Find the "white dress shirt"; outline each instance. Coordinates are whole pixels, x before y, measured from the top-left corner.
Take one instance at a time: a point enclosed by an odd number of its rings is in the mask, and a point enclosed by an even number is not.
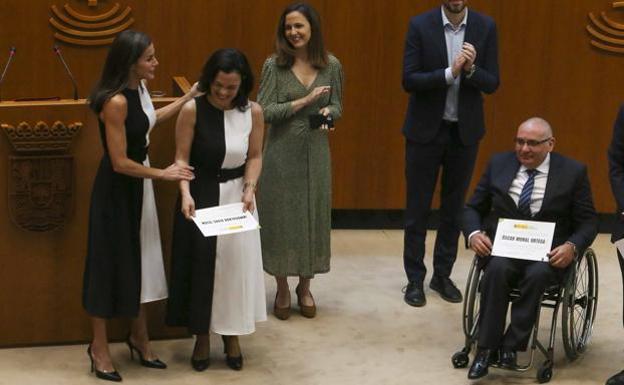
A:
[[[446,82],[449,86],[447,91],[445,108],[443,116],[444,120],[456,122],[458,119],[458,100],[461,76],[453,77],[451,68],[455,57],[460,53],[463,45],[468,15],[468,11],[467,7],[464,18],[456,29],[446,16],[444,12],[444,7],[441,7],[442,19],[446,43],[448,62],[448,66],[445,71]]]

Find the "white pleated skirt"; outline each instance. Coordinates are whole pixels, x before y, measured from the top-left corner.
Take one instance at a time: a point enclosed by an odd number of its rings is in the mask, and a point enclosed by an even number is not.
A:
[[[217,238],[213,300],[212,308],[211,329],[215,333],[223,335],[245,335],[255,332],[255,323],[267,320],[265,290],[259,230],[221,236]],[[220,184],[220,205],[240,202],[243,189],[243,178],[237,178]],[[254,216],[258,219],[255,211]]]
[[[140,240],[141,242],[141,288],[140,303],[146,303],[164,299],[168,297],[168,293],[163,261],[162,245],[157,214],[152,180],[144,177],[142,210]],[[150,167],[149,159],[147,155],[143,165]]]

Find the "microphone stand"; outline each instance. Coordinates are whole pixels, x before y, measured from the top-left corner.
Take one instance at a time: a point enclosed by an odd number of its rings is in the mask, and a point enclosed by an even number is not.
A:
[[[14,54],[15,56],[16,49],[15,47],[11,47],[9,51],[9,56],[2,73],[0,76],[0,102],[1,100],[1,86],[3,82],[8,69],[12,61]]]
[[[74,93],[74,100],[78,100],[78,89],[76,81],[73,75],[63,57],[61,53],[60,46],[59,48],[56,44],[53,48],[54,52],[56,53],[64,67],[73,85]]]

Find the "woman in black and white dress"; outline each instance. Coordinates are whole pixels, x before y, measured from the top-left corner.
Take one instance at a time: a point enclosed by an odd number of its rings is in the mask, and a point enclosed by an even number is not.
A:
[[[209,365],[209,331],[220,334],[224,341],[227,365],[234,370],[240,370],[243,363],[237,336],[254,333],[256,322],[266,320],[266,305],[259,230],[214,237],[204,237],[191,219],[196,209],[243,202],[243,210],[255,213],[255,186],[261,170],[262,160],[263,115],[259,105],[247,99],[253,85],[253,76],[244,55],[235,49],[223,49],[215,52],[205,64],[199,83],[199,89],[207,93],[186,103],[179,115],[176,130],[176,162],[183,166],[193,166],[196,177],[192,182],[180,181],[179,208],[174,223],[171,285],[167,321],[171,326],[187,326],[197,337],[191,361],[194,370],[204,371]]]
[[[118,317],[134,318],[126,343],[132,356],[136,351],[143,366],[165,369],[166,365],[151,351],[147,329],[144,303],[166,298],[167,290],[163,266],[160,239],[151,179],[162,179],[171,181],[190,180],[194,177],[190,167],[173,164],[165,169],[151,168],[147,156],[150,130],[158,123],[173,116],[185,102],[199,94],[195,86],[187,95],[156,111],[143,81],[153,79],[157,62],[153,44],[148,36],[140,32],[129,30],[120,33],[111,46],[99,81],[90,97],[90,106],[97,115],[104,153],[94,182],[89,217],[88,245],[83,284],[83,306],[91,317],[94,336],[88,350],[92,370],[98,378],[113,381],[121,381],[121,377],[112,364],[106,328],[107,319]]]

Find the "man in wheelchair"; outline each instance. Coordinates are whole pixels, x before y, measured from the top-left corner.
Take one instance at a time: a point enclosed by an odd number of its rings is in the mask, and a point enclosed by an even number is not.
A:
[[[586,166],[576,161],[553,152],[555,141],[550,124],[541,118],[531,118],[519,126],[515,140],[515,151],[493,155],[488,165],[464,211],[464,232],[468,245],[479,257],[484,269],[481,287],[479,330],[476,355],[468,374],[468,379],[477,379],[487,375],[489,366],[495,359],[502,368],[516,368],[516,352],[526,350],[537,315],[541,297],[545,289],[561,280],[576,254],[590,246],[597,233],[597,215],[594,208]],[[499,218],[520,219],[555,223],[554,237],[548,263],[501,257],[491,255],[492,243]],[[510,292],[513,287],[519,289],[520,296],[511,304],[511,322],[505,331],[505,323]]]

